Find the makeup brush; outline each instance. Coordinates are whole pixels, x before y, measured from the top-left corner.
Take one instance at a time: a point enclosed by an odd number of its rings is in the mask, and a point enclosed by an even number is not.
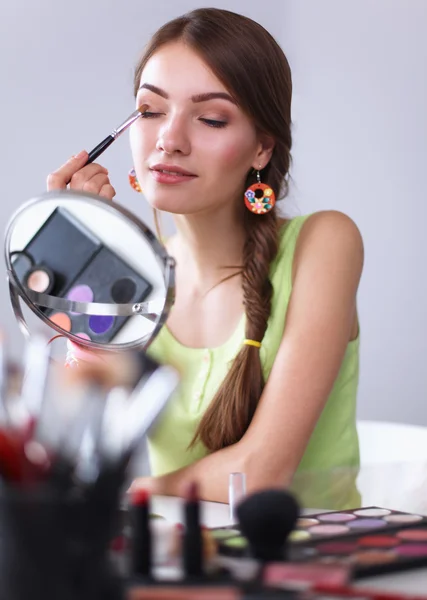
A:
[[[142,104],[121,124],[116,128],[102,141],[94,148],[89,152],[88,160],[86,164],[90,164],[100,156],[110,145],[142,115],[147,110],[148,106],[147,104]]]
[[[7,370],[5,351],[5,346],[4,335],[0,330],[0,425],[3,426],[7,425],[8,419],[8,414],[6,402],[7,402],[6,396],[7,394],[7,377],[6,368]]]
[[[33,335],[27,343],[25,348],[24,367],[24,375],[21,396],[25,409],[28,414],[28,421],[36,420],[40,415],[45,397],[48,383],[50,362],[52,357],[52,348],[44,337],[40,335]]]
[[[286,541],[289,535],[294,528],[299,515],[299,507],[294,497],[284,490],[276,489],[259,491],[247,497],[237,506],[237,515],[241,532],[249,540],[254,558],[263,562],[280,561],[285,560]]]

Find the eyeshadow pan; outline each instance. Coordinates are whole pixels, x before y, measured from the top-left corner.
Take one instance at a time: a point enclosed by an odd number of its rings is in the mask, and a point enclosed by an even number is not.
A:
[[[382,563],[387,563],[396,561],[398,557],[394,552],[388,551],[383,551],[367,550],[369,551],[356,553],[351,556],[351,562],[353,562],[366,565]]]
[[[52,322],[66,331],[69,332],[71,331],[71,320],[69,316],[65,313],[55,313],[49,317],[50,321],[52,321]]]
[[[304,528],[319,524],[319,520],[312,518],[299,518],[297,522],[297,528]]]
[[[239,530],[228,529],[219,529],[217,530],[211,530],[211,534],[214,539],[218,541],[221,541],[226,540],[229,538],[237,536],[241,537],[241,534]]]
[[[339,557],[335,556],[324,556],[319,558],[317,562],[324,564],[330,565],[331,564],[341,564],[346,561],[346,558]]]
[[[93,290],[87,285],[75,285],[67,294],[67,299],[71,301],[80,302],[92,302],[94,298]],[[76,316],[80,314],[76,312],[71,312],[70,315]]]
[[[385,517],[385,520],[389,523],[399,523],[403,524],[410,523],[415,523],[420,521],[424,518],[423,517],[419,515],[407,514],[394,514],[396,515],[392,515]]]
[[[419,541],[417,542],[423,541],[427,542],[427,529],[408,529],[406,530],[402,530],[397,533],[397,537],[401,540],[414,541]]]
[[[301,553],[303,556],[310,557],[318,555],[318,551],[317,548],[311,547],[301,548]]]
[[[35,292],[42,293],[46,292],[49,287],[51,283],[51,278],[46,271],[41,269],[38,269],[31,272],[27,278],[26,284],[28,288]]]
[[[311,538],[310,534],[305,530],[294,530],[289,536],[289,540],[292,541],[301,541],[306,540]]]
[[[354,514],[358,516],[369,517],[382,517],[388,515],[390,515],[392,511],[388,509],[374,508],[367,508],[365,509],[359,509],[355,511],[354,510]]]
[[[103,334],[110,330],[113,325],[115,320],[113,316],[105,315],[93,315],[89,317],[89,327],[92,332],[96,334]]]
[[[406,544],[399,546],[395,549],[397,553],[401,556],[412,557],[416,557],[421,556],[419,557],[427,556],[427,544]]]
[[[84,332],[80,332],[75,334],[76,336],[89,341],[91,340],[90,336],[86,333]]]
[[[318,551],[324,554],[348,554],[358,550],[358,546],[356,542],[342,542],[338,541],[336,542],[327,542],[319,544],[316,547]]]
[[[92,302],[94,297],[92,289],[87,285],[76,285],[69,291],[67,295],[67,299],[77,302]]]
[[[245,549],[248,545],[248,541],[243,536],[233,537],[224,541],[223,543],[228,547],[234,548]]]
[[[358,519],[350,522],[346,525],[352,529],[374,529],[384,527],[388,524],[382,519]]]
[[[317,535],[334,535],[348,533],[348,527],[343,525],[333,524],[322,524],[320,525],[316,525],[310,528],[309,529],[309,533]]]
[[[115,303],[127,303],[131,301],[134,297],[137,289],[136,283],[132,279],[128,277],[124,277],[116,281],[113,285],[111,289],[111,296]]]
[[[321,521],[326,522],[345,523],[349,521],[355,520],[357,518],[353,514],[349,513],[340,513],[328,513],[316,516]]]
[[[366,536],[358,539],[358,543],[360,546],[367,547],[388,548],[398,545],[399,541],[396,537],[390,536],[381,536]]]

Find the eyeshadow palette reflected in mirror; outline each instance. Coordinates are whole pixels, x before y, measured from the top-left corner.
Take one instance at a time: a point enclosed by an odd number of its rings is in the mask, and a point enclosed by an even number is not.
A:
[[[132,269],[120,258],[106,247],[102,246],[85,267],[65,294],[66,299],[80,302],[131,303],[143,301],[149,294],[152,288],[151,284]],[[79,336],[96,341],[107,342],[114,338],[127,319],[126,317],[117,317],[109,315],[83,315],[76,313],[55,313],[50,315],[50,319],[58,324],[58,319],[66,325],[65,329]]]
[[[125,304],[145,301],[154,287],[144,276],[134,270],[123,258],[109,248],[87,227],[64,208],[56,208],[21,252],[15,252],[13,267],[19,280],[30,290],[78,302],[88,302]],[[114,339],[129,317],[120,317],[108,315],[86,315],[73,312],[58,312],[41,307],[42,312],[59,327],[82,338],[102,343],[107,343]]]
[[[64,294],[81,271],[101,247],[101,241],[86,227],[64,208],[56,208],[32,237],[21,251],[14,251],[13,265],[17,278],[28,288],[40,293],[48,293],[58,297],[64,297]]]

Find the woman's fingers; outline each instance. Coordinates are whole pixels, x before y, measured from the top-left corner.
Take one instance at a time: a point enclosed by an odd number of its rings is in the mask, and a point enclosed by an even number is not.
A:
[[[80,190],[87,193],[96,194],[100,194],[101,189],[106,185],[110,185],[108,175],[105,171],[95,172],[93,175],[85,174],[85,179],[80,179],[78,183],[74,181],[74,177],[77,177],[82,172],[77,173],[73,178],[70,185],[70,189]]]
[[[105,197],[107,199],[111,201],[115,197],[116,193],[115,188],[109,183],[104,185],[103,186],[99,192],[99,196]]]
[[[47,176],[47,187],[48,191],[65,189],[67,185],[75,173],[79,171],[86,163],[88,158],[88,154],[85,150],[74,157],[72,157],[63,165],[58,169]]]
[[[47,179],[47,187],[48,191],[66,189],[68,184],[71,189],[102,196],[111,201],[116,193],[114,188],[110,182],[107,169],[101,165],[96,163],[87,164],[88,154],[86,151],[82,151],[76,156],[71,158],[57,170],[50,174]]]
[[[104,175],[104,184],[108,179],[108,172],[106,168],[96,163],[92,163],[84,166],[72,175],[70,182],[70,188],[77,190],[83,190],[92,179],[100,175]],[[99,188],[102,187],[103,183]]]

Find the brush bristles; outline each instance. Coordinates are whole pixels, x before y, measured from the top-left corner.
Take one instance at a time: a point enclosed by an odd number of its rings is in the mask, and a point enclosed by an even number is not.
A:
[[[143,114],[147,111],[148,107],[148,104],[143,104],[139,106],[137,110],[142,114]]]

